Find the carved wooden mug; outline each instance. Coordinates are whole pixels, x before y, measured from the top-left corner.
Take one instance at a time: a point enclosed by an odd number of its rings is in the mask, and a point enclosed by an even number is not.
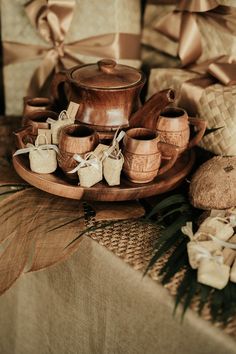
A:
[[[198,144],[202,138],[205,132],[206,128],[206,123],[203,119],[195,118],[190,118],[185,110],[181,108],[177,107],[170,107],[165,109],[161,112],[157,121],[156,128],[160,136],[160,141],[167,143],[177,146],[179,149],[179,154],[183,153],[187,149],[189,149]],[[197,131],[190,141],[190,124],[196,127]]]
[[[68,178],[73,179],[77,179],[78,177],[77,173],[70,174],[69,171],[73,170],[78,164],[78,163],[73,157],[74,154],[79,154],[83,158],[86,153],[93,151],[99,142],[99,137],[96,131],[89,127],[76,124],[72,124],[64,127],[60,130],[59,137],[59,145],[58,164],[60,168],[61,168]]]
[[[178,155],[178,148],[172,145],[163,143],[160,140],[158,132],[145,128],[132,128],[126,132],[126,134],[123,140],[123,147],[124,161],[123,170],[128,179],[135,183],[146,183],[150,182],[158,175],[160,175],[168,171],[174,164]],[[167,154],[172,157],[161,168],[162,156],[163,154]]]

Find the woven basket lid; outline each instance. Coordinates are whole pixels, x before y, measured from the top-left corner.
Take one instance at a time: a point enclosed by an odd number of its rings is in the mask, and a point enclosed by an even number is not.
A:
[[[207,210],[212,209],[227,209],[236,206],[236,157],[228,157],[216,156],[204,163],[196,172],[193,176],[191,181],[189,193],[190,197],[190,201],[194,207],[203,209]]]

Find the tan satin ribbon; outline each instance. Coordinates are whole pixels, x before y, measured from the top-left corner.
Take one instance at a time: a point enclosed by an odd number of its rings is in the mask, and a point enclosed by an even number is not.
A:
[[[236,9],[225,6],[219,6],[218,2],[214,0],[197,0],[193,1],[185,0],[180,0],[176,8],[173,12],[169,13],[159,20],[154,27],[156,30],[175,41],[179,41],[178,54],[184,67],[194,62],[200,57],[202,53],[201,34],[197,22],[197,16],[203,16],[207,18],[207,21],[211,21],[214,26],[220,27],[223,31],[227,31],[233,34],[236,34]]]
[[[192,67],[190,71],[197,73],[201,76],[186,81],[182,84],[180,92],[180,98],[179,105],[185,107],[189,114],[195,116],[197,113],[198,107],[198,103],[205,89],[211,85],[216,83],[220,83],[227,86],[236,84],[236,59],[226,56],[221,56],[205,63]]]
[[[3,42],[4,54],[4,65],[27,60],[42,59],[40,66],[35,71],[32,77],[28,90],[27,96],[35,96],[39,94],[40,90],[53,70],[57,71],[80,63],[79,54],[98,57],[106,57],[118,59],[138,59],[140,52],[140,36],[135,34],[127,33],[113,33],[91,37],[71,43],[64,43],[64,39],[71,22],[75,3],[74,0],[68,0],[64,1],[60,0],[33,0],[26,6],[26,10],[31,22],[49,45],[42,46],[40,45],[32,45],[5,41]]]

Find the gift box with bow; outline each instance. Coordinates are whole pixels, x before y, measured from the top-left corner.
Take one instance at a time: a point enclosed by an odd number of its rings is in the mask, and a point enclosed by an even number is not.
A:
[[[186,109],[190,116],[197,116],[207,121],[207,128],[212,131],[203,137],[199,145],[205,149],[219,155],[236,155],[236,142],[235,140],[236,130],[236,61],[231,57],[223,56],[218,58],[213,59],[202,64],[196,65],[189,70],[177,69],[152,69],[150,77],[148,95],[150,96],[158,90],[162,90],[170,87],[176,90],[177,94],[176,104],[181,107]]]
[[[22,114],[22,98],[27,95],[32,96],[47,95],[47,88],[54,72],[83,63],[95,62],[104,57],[114,58],[119,62],[139,67],[140,21],[140,5],[138,1],[134,0],[127,2],[123,0],[109,2],[105,1],[61,0],[21,0],[15,1],[2,0],[1,5],[2,36],[4,60],[4,82],[6,106],[6,113],[14,115]]]
[[[197,62],[199,63],[219,55],[236,55],[236,2],[233,0],[204,0],[200,1],[196,0],[187,1],[183,0],[176,1],[156,0],[149,0],[145,10],[144,23],[144,27],[142,35],[142,43],[158,51],[162,51],[174,57],[178,57],[182,65],[185,66]]]

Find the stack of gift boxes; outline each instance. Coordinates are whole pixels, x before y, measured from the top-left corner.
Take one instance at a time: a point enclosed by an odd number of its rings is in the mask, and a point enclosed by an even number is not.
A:
[[[190,115],[200,117],[206,120],[208,129],[211,133],[206,135],[199,145],[217,155],[236,155],[236,149],[235,137],[236,131],[236,51],[236,2],[231,0],[203,1],[168,1],[167,5],[165,1],[157,0],[149,0],[146,7],[142,37],[142,43],[152,49],[152,54],[156,52],[159,58],[161,51],[170,57],[176,59],[175,64],[176,68],[157,68],[152,68],[149,80],[148,97],[156,91],[171,87],[176,90],[178,95],[176,103],[187,110]]]

